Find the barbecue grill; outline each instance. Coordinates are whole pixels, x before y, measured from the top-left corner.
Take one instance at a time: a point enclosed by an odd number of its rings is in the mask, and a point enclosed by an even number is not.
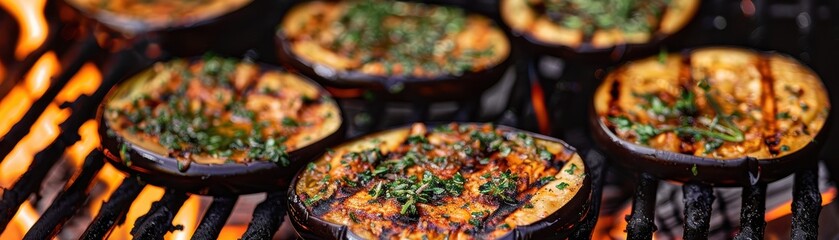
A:
[[[92,239],[133,237],[141,239],[174,238],[212,239],[229,237],[249,239],[289,238],[295,236],[291,229],[283,228],[287,207],[286,191],[262,193],[265,199],[242,196],[213,197],[203,214],[198,211],[210,198],[146,184],[135,176],[121,174],[108,165],[99,151],[93,120],[98,104],[117,82],[171,55],[155,39],[128,38],[103,33],[93,21],[71,12],[61,11],[59,0],[4,1],[0,1],[0,109],[4,119],[0,119],[0,183],[4,187],[0,204],[0,236],[10,238],[43,239],[56,237]],[[687,239],[720,238],[711,228],[712,207],[716,195],[714,186],[692,183],[682,185],[684,212],[677,217],[684,226],[684,233],[671,233],[666,224],[657,224],[656,196],[664,183],[647,173],[609,167],[607,155],[595,145],[589,135],[588,102],[599,79],[615,63],[597,63],[563,60],[535,52],[517,51],[511,67],[498,85],[484,92],[482,97],[471,97],[443,103],[421,101],[389,103],[361,90],[339,92],[349,137],[415,121],[459,121],[492,122],[560,137],[579,150],[592,174],[592,210],[574,232],[572,239],[610,236],[595,233],[595,225],[606,224],[603,220],[626,211],[605,211],[611,203],[632,199],[625,230],[627,239],[680,236]],[[703,2],[697,15],[682,33],[669,40],[670,51],[705,45],[739,45],[785,52],[810,65],[833,91],[839,87],[839,71],[831,63],[839,48],[839,2],[810,0],[750,0],[734,1],[712,0]],[[818,228],[822,204],[834,201],[819,190],[819,169],[814,165],[796,173],[794,177],[791,236],[795,239],[816,239],[828,227]],[[721,237],[743,239],[764,238],[766,230],[767,183],[756,183],[742,188],[740,227],[727,223]],[[839,170],[836,128],[834,127],[819,158],[835,182]],[[278,65],[274,41],[270,34],[241,55]],[[495,1],[434,1],[450,3],[499,18]],[[632,195],[608,194],[603,189],[621,185],[610,179],[621,177],[635,178],[628,188]],[[245,221],[232,221],[242,209],[249,210]],[[613,59],[624,60],[635,56],[616,55]],[[491,101],[497,98],[504,99],[500,104]],[[831,105],[839,106],[835,96]]]

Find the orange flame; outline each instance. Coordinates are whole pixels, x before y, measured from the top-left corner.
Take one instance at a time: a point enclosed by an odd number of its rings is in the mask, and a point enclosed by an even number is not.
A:
[[[625,230],[627,226],[627,222],[624,220],[624,216],[628,216],[631,212],[631,204],[627,204],[621,211],[613,215],[605,215],[601,214],[593,232],[593,236],[592,239],[626,239],[626,234]],[[766,212],[765,219],[768,222],[790,215],[792,213],[791,208],[792,199]],[[822,202],[822,206],[830,204],[836,196],[837,192],[836,188],[832,187],[826,191],[821,193]],[[652,239],[656,239],[655,233]]]
[[[18,239],[22,238],[25,234],[34,224],[37,220],[39,216],[37,212],[32,206],[29,201],[25,201],[20,207],[15,215],[14,214],[13,220],[10,224],[11,228],[7,228],[1,235],[0,233],[0,239]]]
[[[247,229],[247,225],[225,225],[222,229],[219,235],[218,239],[238,239],[242,237],[240,236],[243,236]]]
[[[30,131],[13,149],[0,164],[0,186],[10,187],[17,178],[27,170],[37,152],[41,151],[57,138],[60,133],[59,124],[63,122],[69,117],[71,110],[58,108],[58,102],[73,101],[83,94],[91,94],[101,83],[101,76],[97,68],[91,64],[86,64],[70,81],[66,87],[60,91],[57,98],[51,102],[33,125]],[[56,73],[60,66],[53,52],[49,52],[36,62],[25,81],[17,86],[13,90],[0,104],[6,113],[16,112],[18,116],[0,124],[8,124],[4,132],[14,123],[18,121],[35,100],[43,95],[50,83],[49,78]],[[82,137],[80,141],[67,149],[67,155],[73,164],[80,166],[85,156],[100,144],[96,130],[97,125],[95,121],[91,120],[84,123],[79,130]],[[39,216],[28,200],[21,207],[13,219],[13,225],[18,226],[19,234],[17,238],[11,233],[6,233],[0,239],[19,238],[32,226]],[[10,106],[22,108],[10,110]]]
[[[765,215],[765,219],[767,222],[792,214],[791,207],[792,200],[780,205],[774,209],[768,211]],[[825,192],[821,193],[822,203],[822,207],[832,202],[836,195],[836,188],[832,187]]]
[[[43,14],[47,0],[0,0],[0,6],[8,11],[17,21],[21,29],[15,54],[16,58],[20,60],[24,58],[43,44],[47,37],[48,31],[48,27],[46,19]]]
[[[88,96],[93,94],[101,84],[102,80],[102,76],[95,64],[88,62],[82,66],[76,74],[68,82],[62,90],[56,97],[54,101],[57,103],[69,102],[73,101],[83,94]]]
[[[547,135],[551,134],[550,123],[550,119],[545,103],[544,93],[541,84],[537,81],[531,81],[531,99],[535,114],[536,115],[540,133]]]
[[[89,210],[90,216],[95,216],[99,211],[104,201],[109,198],[112,193],[116,190],[123,179],[127,176],[109,164],[105,164],[97,175],[97,179],[101,180],[104,185],[105,183],[105,189],[101,195],[91,197],[91,205]]]
[[[15,123],[19,121],[30,107],[33,102],[40,98],[50,85],[50,78],[58,73],[60,65],[56,56],[53,52],[47,52],[35,63],[23,82],[16,85],[0,102],[0,116],[4,116],[4,121],[0,121],[0,135],[5,135]]]
[[[124,224],[116,226],[109,237],[115,239],[127,239],[131,238],[130,232],[134,225],[137,218],[147,213],[150,209],[153,202],[159,200],[164,193],[164,189],[151,185],[147,185],[140,193],[136,199],[131,205],[127,214]]]
[[[99,145],[100,141],[97,131],[98,123],[94,120],[89,120],[80,127],[79,132],[81,139],[73,145],[68,148],[65,154],[73,165],[77,168],[81,167],[87,155]]]
[[[58,125],[70,116],[70,110],[66,109],[61,109],[51,103],[44,112],[33,125],[29,134],[24,137],[13,149],[0,164],[0,183],[4,187],[9,187],[21,174],[27,170],[29,165],[32,161],[35,154],[43,149],[56,139],[60,132]]]
[[[197,226],[198,219],[200,207],[200,197],[193,195],[191,195],[185,202],[181,209],[175,216],[173,220],[173,224],[177,225],[179,224],[183,226],[183,230],[173,232],[166,235],[164,239],[171,240],[183,240],[190,239]]]

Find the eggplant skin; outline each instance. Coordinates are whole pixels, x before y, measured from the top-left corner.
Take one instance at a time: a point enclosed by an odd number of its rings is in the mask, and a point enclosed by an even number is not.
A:
[[[240,8],[254,1],[255,0],[221,0],[199,1],[157,1],[135,0],[116,1],[106,0],[67,0],[67,2],[84,11],[93,14],[97,14],[106,18],[115,23],[123,23],[122,28],[130,29],[143,27],[162,28],[169,26],[185,25],[220,16]]]
[[[229,75],[211,78],[230,78],[213,84],[206,83],[203,71],[210,68],[207,62],[178,60],[157,64],[150,69],[135,76],[119,86],[106,102],[104,118],[116,133],[137,145],[162,155],[182,157],[200,164],[224,164],[230,162],[239,163],[253,161],[265,161],[269,159],[254,159],[248,156],[248,149],[233,149],[227,157],[209,153],[191,151],[187,154],[176,151],[161,142],[163,136],[144,131],[150,124],[160,125],[164,132],[174,132],[176,120],[158,123],[163,114],[171,115],[181,107],[172,107],[179,104],[189,104],[188,109],[192,109],[209,121],[208,125],[193,126],[196,132],[205,132],[226,138],[248,137],[235,135],[236,131],[262,138],[283,138],[282,145],[289,151],[304,147],[321,139],[336,131],[342,123],[337,105],[315,86],[295,75],[276,71],[264,71],[256,64],[241,62],[232,59],[214,58],[210,63],[229,62]],[[133,120],[131,112],[142,112],[146,107],[150,114]],[[255,132],[254,124],[266,123],[261,132]],[[171,103],[185,97],[186,103]],[[200,144],[200,141],[182,143],[191,145]],[[197,146],[201,150],[207,147]],[[183,97],[176,96],[184,93]]]
[[[611,127],[613,132],[626,141],[638,143],[662,150],[718,159],[730,159],[744,157],[767,159],[785,156],[803,148],[812,142],[825,125],[830,109],[827,92],[819,77],[810,70],[791,58],[772,53],[763,54],[743,49],[729,48],[702,48],[686,54],[674,54],[652,57],[627,64],[610,73],[597,91],[595,97],[595,110],[600,121]],[[705,128],[707,121],[723,115],[731,115],[732,122],[742,133],[743,141],[717,140],[710,137],[686,138],[675,131],[662,131],[643,143],[635,130],[616,126],[616,117],[624,118],[638,124],[645,124],[659,130],[685,123],[676,123],[677,119],[691,119],[690,125],[697,128]],[[688,100],[695,104],[695,114],[672,110],[668,106],[674,106],[682,99],[686,99],[684,94],[694,95]],[[650,101],[660,102],[665,107],[657,109],[651,106]],[[714,101],[720,105],[722,113],[716,112],[713,107]],[[704,90],[702,84],[707,84],[710,89]],[[680,116],[663,117],[672,113]],[[706,92],[714,98],[709,101]],[[726,131],[718,126],[716,131]],[[723,125],[722,120],[717,119],[718,124]]]
[[[457,32],[445,29],[417,30],[415,18],[434,19],[435,13],[460,12],[457,8],[417,3],[394,1],[311,1],[295,5],[282,20],[278,34],[290,53],[307,64],[329,68],[333,75],[363,75],[381,77],[433,79],[448,76],[458,76],[490,69],[504,62],[509,56],[511,47],[506,35],[490,18],[476,14],[464,13],[462,17],[451,21],[463,24]],[[387,47],[355,46],[349,49],[368,49],[363,53],[350,54],[338,44],[339,40],[347,35],[348,30],[341,27],[335,27],[354,5],[369,3],[400,9],[407,15],[416,14],[416,16],[404,18],[396,14],[389,14],[385,19],[381,29],[400,29],[411,32],[428,31],[438,32],[443,35],[434,42],[434,52],[403,56],[409,59],[398,59],[391,51],[399,46],[412,46],[411,52],[423,47],[410,45],[410,39],[402,39],[392,43]],[[363,57],[369,53],[371,57]],[[468,61],[465,65],[460,61]]]
[[[456,123],[440,125],[431,130],[423,124],[417,123],[409,127],[403,127],[367,135],[340,145],[299,171],[289,190],[290,216],[295,227],[302,236],[329,239],[519,239],[546,237],[553,238],[563,236],[587,213],[591,190],[586,166],[574,149],[559,140],[502,126],[496,127],[488,124]],[[404,201],[401,197],[414,194],[427,198]],[[450,184],[462,187],[460,192],[452,193]],[[400,184],[411,178],[416,176],[414,183]],[[493,194],[498,189],[509,190],[503,194]],[[481,145],[481,140],[495,142],[488,145]],[[430,181],[425,179],[438,179],[446,184]],[[399,189],[412,189],[405,195]],[[498,184],[506,180],[512,185]],[[453,181],[462,175],[462,182]]]
[[[543,2],[545,0],[501,0],[500,6],[502,19],[517,35],[524,35],[537,42],[547,45],[556,45],[568,47],[574,49],[588,48],[599,49],[605,49],[628,44],[643,44],[648,43],[660,36],[672,35],[683,28],[692,19],[699,7],[701,0],[670,0],[654,30],[648,33],[644,32],[629,32],[615,28],[611,29],[597,29],[590,33],[591,37],[586,37],[583,27],[573,28],[556,23],[543,13],[533,7],[534,4]]]

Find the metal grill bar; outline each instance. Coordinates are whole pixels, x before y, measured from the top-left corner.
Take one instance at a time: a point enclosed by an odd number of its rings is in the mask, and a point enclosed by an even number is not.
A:
[[[185,193],[172,189],[167,189],[165,193],[161,199],[153,203],[149,212],[137,219],[130,233],[136,239],[160,239],[168,232],[176,230],[182,230],[184,226],[173,226],[172,223],[173,218],[182,206],[188,197]]]
[[[571,235],[570,239],[590,239],[598,218],[600,207],[602,192],[602,188],[606,170],[607,168],[605,163],[606,159],[603,154],[594,150],[590,150],[586,156],[586,166],[591,170],[590,173],[592,188],[592,194],[589,212],[585,219],[582,220],[582,222],[575,232]]]
[[[408,122],[423,122],[428,121],[430,114],[430,104],[427,102],[414,102],[411,104],[411,108],[413,112],[410,116],[408,120]],[[371,116],[374,117],[379,117],[377,116]]]
[[[59,27],[48,27],[49,30],[43,44],[32,52],[18,63],[11,72],[7,74],[8,80],[13,79],[19,79],[23,78],[36,62],[53,46],[56,41],[56,36],[58,36]],[[0,96],[6,96],[16,83],[16,81],[0,81]],[[6,11],[0,11],[7,17],[0,17],[0,20],[8,20],[8,22],[13,22],[13,18],[9,17]],[[13,40],[11,40],[5,43],[9,44],[3,46],[13,46],[17,43]],[[48,21],[52,22],[50,18]]]
[[[231,213],[239,197],[234,196],[226,197],[215,197],[212,203],[209,207],[198,226],[195,230],[192,239],[217,239],[220,232]]]
[[[134,177],[127,177],[111,195],[107,202],[104,202],[97,215],[92,222],[87,228],[80,238],[85,240],[104,239],[110,232],[117,222],[124,222],[126,213],[127,213],[131,204],[137,197],[145,185]]]
[[[821,208],[821,195],[818,188],[818,169],[808,169],[800,171],[795,174],[795,181],[793,189],[792,216],[792,228],[791,235],[792,239],[817,239],[818,235],[818,220]]]
[[[742,196],[741,221],[741,231],[736,235],[735,239],[763,239],[766,224],[765,217],[766,183],[757,183],[756,184],[743,188]]]
[[[268,193],[266,200],[256,206],[253,215],[252,221],[249,223],[248,228],[242,237],[243,240],[256,239],[271,239],[275,233],[279,228],[282,223],[287,211],[287,198],[285,192],[281,191]]]
[[[100,151],[94,149],[87,157],[84,163],[82,170],[69,187],[63,192],[59,194],[44,213],[26,234],[24,239],[51,239],[59,232],[62,227],[78,210],[84,203],[88,199],[89,187],[97,174],[104,164],[103,155]]]
[[[658,184],[658,179],[647,173],[642,173],[641,172],[636,190],[636,194],[633,202],[631,214],[628,220],[627,231],[627,239],[633,240],[638,239],[651,239],[656,227],[654,222],[654,218],[656,195]]]
[[[683,185],[683,189],[685,202],[685,217],[686,221],[683,235],[685,239],[708,239],[711,212],[712,208],[712,204],[715,198],[713,194],[713,188],[709,185],[694,183],[688,183]]]
[[[479,113],[481,109],[481,97],[479,96],[468,100],[458,102],[458,109],[454,116],[454,120],[462,122],[471,121],[478,121]]]
[[[94,38],[91,36],[79,42],[77,47],[73,47],[77,52],[64,55],[68,57],[61,62],[69,62],[65,66],[60,75],[54,79],[49,87],[46,91],[39,99],[34,102],[21,119],[21,120],[14,124],[7,134],[0,139],[0,161],[7,156],[22,138],[29,133],[31,128],[34,123],[47,107],[87,60],[100,50]]]
[[[3,232],[23,202],[34,192],[38,189],[51,168],[63,153],[66,146],[63,141],[56,140],[42,151],[35,155],[34,159],[27,170],[11,188],[4,191],[0,203],[0,232]]]

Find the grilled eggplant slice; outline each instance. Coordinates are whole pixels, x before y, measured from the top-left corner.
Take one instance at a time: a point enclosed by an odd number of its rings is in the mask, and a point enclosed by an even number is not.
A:
[[[670,178],[715,182],[754,181],[758,178],[769,181],[785,176],[815,160],[816,144],[823,135],[830,109],[829,99],[825,88],[818,76],[794,59],[774,53],[764,53],[734,48],[703,48],[681,54],[660,55],[626,64],[611,72],[597,90],[594,99],[595,128],[602,143],[621,153],[634,152],[636,157],[625,156],[621,161],[632,167],[642,168]]]
[[[236,9],[241,8],[254,0],[213,0],[191,1],[147,0],[123,0],[119,1],[105,0],[66,0],[69,2],[89,12],[93,12],[111,16],[133,23],[135,22],[144,24],[148,27],[153,27],[160,28],[168,26],[185,24],[219,16]],[[127,30],[138,26],[130,24],[119,27]]]
[[[280,1],[264,0],[172,0],[63,0],[57,1],[62,14],[73,14],[72,19],[83,19],[87,22],[98,23],[96,30],[99,37],[111,35],[112,39],[134,41],[138,39],[158,44],[162,49],[176,56],[194,56],[210,51],[233,55],[240,55],[255,45],[261,38],[273,30],[280,18],[276,13],[285,7]],[[125,44],[113,44],[117,48]],[[102,44],[107,47],[111,44]]]
[[[489,18],[476,14],[470,14],[461,9],[420,3],[383,0],[360,0],[356,1],[317,1],[305,2],[293,7],[284,18],[277,34],[280,57],[293,67],[316,80],[320,80],[331,86],[342,88],[365,88],[423,99],[460,97],[478,89],[486,88],[495,83],[506,68],[510,52],[510,45],[504,32]]]
[[[153,182],[182,181],[182,187],[194,192],[215,194],[263,190],[285,185],[304,160],[317,154],[331,142],[340,139],[342,122],[339,108],[326,92],[309,80],[262,65],[222,57],[206,57],[192,61],[180,59],[159,63],[127,80],[113,89],[100,107],[99,116],[101,136],[106,154],[114,164],[130,171],[145,175]]]
[[[303,237],[324,239],[554,239],[565,236],[587,213],[591,190],[586,165],[573,148],[559,140],[506,127],[495,127],[488,124],[454,123],[427,129],[426,125],[418,123],[413,125],[372,134],[341,145],[300,170],[289,191],[290,216],[295,227]]]
[[[615,50],[631,53],[636,48],[658,48],[653,46],[682,29],[692,18],[698,9],[700,0],[642,0],[638,1],[612,0],[501,0],[501,16],[514,33],[524,38],[531,43],[548,51],[540,51],[562,56],[573,55],[606,55]]]

